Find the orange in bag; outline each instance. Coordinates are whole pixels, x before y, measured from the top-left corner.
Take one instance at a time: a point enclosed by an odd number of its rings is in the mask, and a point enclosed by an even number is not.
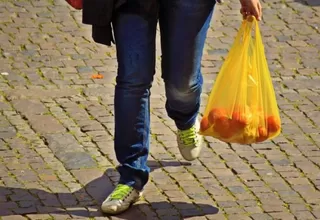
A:
[[[268,130],[264,127],[260,127],[262,126],[258,127],[258,136],[256,138],[256,142],[262,142],[268,139]]]
[[[201,124],[200,134],[214,137],[222,141],[230,143],[249,144],[266,141],[275,137],[281,132],[281,122],[275,94],[270,74],[268,67],[258,23],[253,16],[243,21],[234,42],[218,75],[211,91]]]
[[[270,116],[268,117],[267,118],[267,124],[268,132],[274,134],[275,134],[279,131],[281,127],[281,123],[279,119],[275,116]]]
[[[242,129],[244,128],[252,122],[252,113],[249,107],[247,106],[243,107],[237,106],[239,107],[235,107],[233,112],[232,115],[232,126],[236,128],[237,129]]]

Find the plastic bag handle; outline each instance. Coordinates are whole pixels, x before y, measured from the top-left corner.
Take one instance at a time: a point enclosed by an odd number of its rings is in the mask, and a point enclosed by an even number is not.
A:
[[[259,27],[258,22],[254,16],[250,16],[243,20],[235,39],[234,44],[231,46],[234,47],[241,46],[241,45],[247,48],[252,36],[251,32],[254,27],[255,29],[255,34],[256,39],[258,36],[259,40],[261,40],[260,31]]]

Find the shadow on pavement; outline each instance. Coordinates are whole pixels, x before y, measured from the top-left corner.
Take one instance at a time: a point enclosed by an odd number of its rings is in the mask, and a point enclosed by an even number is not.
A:
[[[315,7],[316,6],[320,6],[320,0],[293,0],[296,2],[300,3],[304,5]]]
[[[82,188],[72,193],[52,193],[39,189],[30,189],[7,187],[0,186],[0,216],[25,215],[36,214],[38,215],[49,214],[55,217],[71,218],[87,217],[85,218],[104,216],[100,210],[100,204],[114,188],[111,180],[117,179],[117,172],[113,169],[108,169],[103,175],[87,184]],[[134,205],[131,209],[124,213],[117,216],[117,219],[126,219],[130,220],[141,219],[151,219],[155,214],[150,207],[159,207],[161,215],[167,216],[171,219],[181,219],[182,215],[184,219],[191,217],[217,214],[219,210],[215,207],[207,204],[197,204],[180,202],[162,202],[144,203]],[[161,167],[180,166],[187,166],[192,165],[189,163],[183,163],[172,161],[160,161],[161,165],[157,162],[153,161],[148,161],[151,172]],[[180,213],[176,212],[178,208]]]

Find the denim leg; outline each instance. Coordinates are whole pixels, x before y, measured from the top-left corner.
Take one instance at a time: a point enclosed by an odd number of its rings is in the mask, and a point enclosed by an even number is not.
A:
[[[202,89],[202,85],[203,81],[201,71],[201,62],[205,40],[212,16],[213,10],[215,4],[215,0],[160,0],[160,11],[159,18],[161,35],[162,55],[162,76],[165,83],[166,95],[167,99],[166,104],[166,109],[169,117],[174,120],[178,129],[183,130],[190,128],[194,124],[198,114],[200,106],[200,97]]]
[[[120,164],[118,168],[120,175],[120,183],[132,186],[138,190],[141,190],[147,182],[149,177],[149,168],[147,165],[147,160],[149,152],[150,111],[149,106],[149,102],[150,90],[155,70],[155,38],[156,32],[157,16],[151,17],[144,17],[135,11],[135,5],[131,5],[116,14],[113,23],[117,52],[118,66],[118,71],[116,80],[115,97],[114,103],[115,105],[115,136],[114,145],[117,159]]]

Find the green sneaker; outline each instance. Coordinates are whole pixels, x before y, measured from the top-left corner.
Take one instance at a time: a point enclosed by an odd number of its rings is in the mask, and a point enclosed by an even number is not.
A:
[[[195,160],[200,154],[203,144],[203,137],[198,132],[200,128],[200,123],[198,119],[197,119],[196,123],[190,129],[184,130],[178,130],[177,135],[177,140],[179,149],[182,156],[185,160],[190,161]]]
[[[119,214],[125,211],[134,203],[140,198],[141,194],[142,193],[136,190],[132,187],[127,185],[122,184],[118,184],[111,194],[108,196],[101,206],[102,211],[106,214],[110,214],[112,215]]]

